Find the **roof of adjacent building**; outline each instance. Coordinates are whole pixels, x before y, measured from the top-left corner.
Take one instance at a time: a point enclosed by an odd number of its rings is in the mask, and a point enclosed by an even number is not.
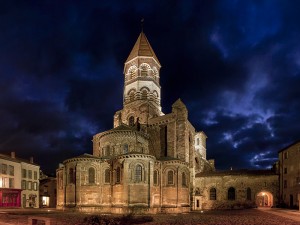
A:
[[[0,155],[0,159],[2,159],[15,162],[20,163],[26,163],[37,166],[41,166],[37,164],[33,162],[32,162],[29,160],[17,157],[12,157],[11,155],[1,154]]]
[[[246,170],[235,170],[217,171],[212,171],[199,173],[194,177],[204,177],[215,176],[219,176],[242,175],[249,175],[247,176],[256,175],[276,175],[276,172],[273,170],[250,170],[244,169]]]
[[[136,42],[127,59],[125,63],[135,58],[136,57],[140,56],[153,57],[157,62],[160,66],[160,63],[151,46],[146,36],[143,32],[141,32]]]
[[[277,152],[279,153],[291,147],[292,146],[297,144],[300,143],[300,140],[296,141],[287,146]]]

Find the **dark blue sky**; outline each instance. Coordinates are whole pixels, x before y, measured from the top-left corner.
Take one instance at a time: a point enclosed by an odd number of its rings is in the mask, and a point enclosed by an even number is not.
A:
[[[34,157],[36,162],[41,164],[41,169],[47,173],[54,172],[60,162],[70,157],[85,153],[92,153],[92,135],[112,128],[114,112],[122,108],[123,66],[141,30],[140,21],[144,17],[144,31],[162,65],[161,73],[162,101],[163,113],[169,113],[175,100],[181,98],[189,110],[189,119],[198,131],[203,130],[207,135],[207,156],[215,159],[217,169],[242,168],[260,169],[270,167],[277,159],[277,152],[283,147],[299,139],[300,127],[300,2],[290,0],[226,0],[220,1],[206,0],[160,1],[101,1],[97,0],[81,1],[32,1],[2,1],[0,11],[0,147],[2,153],[16,152],[17,156],[25,158]]]

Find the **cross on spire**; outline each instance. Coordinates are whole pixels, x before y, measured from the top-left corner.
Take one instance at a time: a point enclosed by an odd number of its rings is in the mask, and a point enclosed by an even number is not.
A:
[[[144,18],[142,18],[141,21],[141,32],[143,32],[144,20]]]

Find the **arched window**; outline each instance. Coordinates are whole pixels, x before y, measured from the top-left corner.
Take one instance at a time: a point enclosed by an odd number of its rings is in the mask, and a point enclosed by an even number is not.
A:
[[[130,78],[131,79],[132,79],[136,77],[136,73],[137,67],[135,66],[131,66],[128,71]]]
[[[127,154],[128,152],[128,144],[124,144],[123,146],[123,150],[124,154]]]
[[[169,172],[168,170],[167,177],[167,184],[169,185],[173,185],[174,183],[174,175],[172,170],[170,170]]]
[[[159,171],[155,170],[153,175],[153,179],[154,185],[158,185],[158,172]]]
[[[88,174],[88,180],[89,184],[94,184],[95,182],[95,169],[91,167],[90,169],[89,167]]]
[[[135,92],[133,91],[131,91],[129,95],[129,97],[130,101],[134,101],[135,97]]]
[[[210,200],[216,200],[216,189],[215,188],[211,188],[210,191]]]
[[[104,182],[106,183],[110,183],[110,170],[109,169],[105,169],[104,179],[105,177]]]
[[[144,100],[148,99],[147,98],[148,93],[147,90],[143,90],[142,93],[142,99]]]
[[[110,146],[108,144],[105,148],[105,156],[109,156],[110,154]]]
[[[141,165],[137,165],[135,169],[135,182],[141,182],[142,180],[142,166]]]
[[[143,150],[142,143],[139,142],[137,145],[137,152],[139,152],[143,153]]]
[[[150,68],[150,66],[148,64],[144,63],[140,65],[142,66],[140,67],[141,69],[141,76],[147,76],[148,75],[148,71]]]
[[[74,170],[75,169],[71,168],[69,170],[69,183],[72,184],[73,184],[75,180],[74,174]]]
[[[228,200],[235,200],[235,188],[231,187],[228,189]]]
[[[152,73],[154,77],[157,76],[158,76],[158,71],[156,67],[153,67],[153,73]]]
[[[128,123],[130,127],[131,126],[134,126],[134,116],[130,116],[129,119]]]
[[[251,188],[248,187],[247,190],[247,200],[252,200],[251,195]]]
[[[186,175],[183,171],[182,176],[182,186],[185,187],[187,186],[186,177]]]
[[[200,143],[199,138],[197,138],[197,145],[201,144]]]
[[[116,183],[120,183],[121,177],[121,172],[120,167],[117,167],[116,172]]]

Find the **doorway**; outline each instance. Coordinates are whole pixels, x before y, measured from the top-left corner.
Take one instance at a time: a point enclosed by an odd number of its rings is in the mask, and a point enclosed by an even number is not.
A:
[[[256,205],[259,207],[272,207],[273,205],[273,194],[269,192],[263,191],[259,192],[256,196]]]
[[[290,208],[293,208],[294,204],[293,201],[293,196],[294,195],[290,194]]]

